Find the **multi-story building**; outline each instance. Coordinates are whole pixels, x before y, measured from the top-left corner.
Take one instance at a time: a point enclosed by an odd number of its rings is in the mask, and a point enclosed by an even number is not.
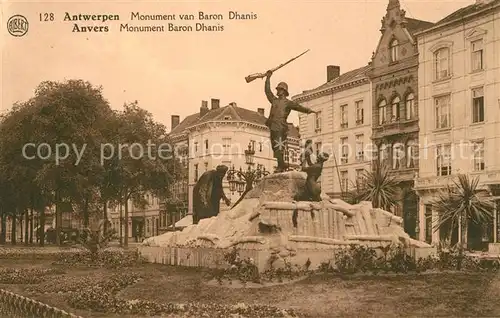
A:
[[[405,231],[413,237],[416,237],[417,222],[418,198],[413,190],[413,181],[418,169],[416,154],[418,147],[419,118],[418,93],[418,52],[415,33],[433,25],[433,23],[406,17],[406,12],[402,10],[398,0],[389,0],[386,13],[382,20],[381,35],[378,45],[373,55],[367,75],[372,82],[372,140],[378,151],[377,160],[387,167],[399,183],[398,204],[392,212],[397,215],[403,217]]]
[[[303,141],[309,139],[313,141],[315,152],[323,151],[330,154],[330,159],[325,163],[320,181],[324,192],[333,197],[337,197],[347,193],[356,184],[356,180],[362,176],[363,171],[370,169],[369,155],[366,151],[369,146],[371,134],[371,84],[365,73],[368,69],[368,65],[340,75],[340,67],[331,65],[327,69],[327,79],[326,83],[316,88],[305,91],[301,94],[293,97],[293,100],[318,112],[315,116],[299,115],[301,136]]]
[[[141,242],[142,239],[157,235],[160,233],[160,199],[149,193],[144,195],[146,202],[145,207],[139,207],[131,200],[127,201],[128,207],[128,233],[125,233],[124,216],[125,218],[125,208],[123,204],[108,208],[108,216],[114,229],[116,230],[118,236],[123,237],[128,234],[129,241]],[[120,217],[122,220],[122,228],[120,231]]]
[[[495,196],[499,196],[498,187],[500,180],[500,157],[497,152],[500,147],[500,0],[490,1],[483,0],[458,10],[438,22],[431,28],[417,34],[419,53],[419,87],[418,92],[420,123],[420,149],[419,174],[416,183],[416,189],[420,199],[419,205],[420,231],[419,239],[437,243],[440,239],[440,231],[434,231],[433,224],[439,217],[432,207],[433,199],[438,191],[448,185],[457,174],[467,174],[480,177],[480,186]],[[497,243],[500,238],[499,220],[495,210],[494,221],[487,230],[483,232],[485,241]]]
[[[189,116],[179,123],[177,115],[172,117],[176,120],[168,137],[174,142],[176,148],[180,148],[184,154],[182,159],[188,167],[187,181],[188,203],[188,212],[192,214],[192,205],[193,189],[199,177],[205,172],[212,169],[221,164],[238,169],[248,169],[245,156],[245,150],[252,149],[255,153],[252,169],[258,168],[273,172],[277,163],[273,156],[270,141],[270,133],[265,124],[266,119],[264,107],[254,111],[239,107],[234,102],[221,108],[219,99],[211,99],[210,109],[207,101],[202,101],[200,112]],[[298,129],[290,124],[288,140],[289,164],[298,164],[300,150]],[[233,203],[237,201],[240,194],[230,192],[228,183],[225,178],[224,186],[226,195],[228,195]],[[221,203],[221,210],[228,208]]]

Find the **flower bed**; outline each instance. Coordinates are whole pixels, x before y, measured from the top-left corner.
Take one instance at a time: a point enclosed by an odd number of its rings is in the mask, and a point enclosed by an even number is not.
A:
[[[25,269],[0,268],[0,284],[37,284],[42,282],[46,280],[51,275],[58,275],[66,273],[59,269],[52,268],[46,269],[37,269],[39,268]]]
[[[112,313],[123,315],[137,315],[146,316],[176,314],[181,314],[188,317],[234,317],[234,315],[241,315],[245,317],[297,317],[297,314],[291,310],[283,310],[272,306],[258,305],[250,305],[240,304],[232,306],[216,304],[211,304],[189,303],[185,304],[161,303],[145,300],[127,300],[121,299],[117,296],[118,292],[140,280],[141,276],[135,273],[121,273],[86,287],[74,290],[67,297],[67,302],[73,307],[77,309],[90,310],[99,312]]]
[[[93,253],[86,251],[82,251],[74,253],[64,253],[58,254],[54,264],[58,265],[75,266],[105,267],[108,268],[119,268],[135,266],[143,262],[136,251],[112,250],[105,250],[97,253]]]
[[[427,271],[442,271],[446,270],[457,271],[498,271],[500,268],[500,260],[483,260],[466,255],[463,249],[457,247],[453,248],[438,248],[438,254],[416,260],[406,254],[404,246],[395,244],[381,249],[383,256],[377,256],[377,250],[364,246],[352,245],[339,251],[336,255],[335,260],[321,265],[319,270],[323,272],[332,272],[342,274],[371,273],[376,274],[381,272],[390,273],[403,273],[414,272],[419,273]]]

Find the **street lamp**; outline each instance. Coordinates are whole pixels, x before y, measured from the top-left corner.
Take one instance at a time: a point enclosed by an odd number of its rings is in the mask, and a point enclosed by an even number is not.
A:
[[[250,191],[256,183],[269,174],[269,171],[266,171],[265,168],[261,169],[259,165],[256,169],[252,169],[249,165],[247,170],[245,172],[241,167],[237,170],[233,165],[231,169],[227,173],[227,178],[229,185],[230,191],[234,194],[235,190],[236,191],[241,194]]]
[[[250,141],[247,151],[246,149],[245,151],[245,155],[246,163],[249,165],[253,165],[254,161],[255,150],[253,149],[252,144]]]

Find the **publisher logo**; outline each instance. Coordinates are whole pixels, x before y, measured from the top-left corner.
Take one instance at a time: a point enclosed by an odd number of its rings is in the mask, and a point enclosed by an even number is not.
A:
[[[11,17],[10,17],[8,21],[7,22],[7,27],[8,31],[12,36],[19,37],[23,36],[28,32],[29,24],[27,20],[24,16],[20,15],[15,15]]]

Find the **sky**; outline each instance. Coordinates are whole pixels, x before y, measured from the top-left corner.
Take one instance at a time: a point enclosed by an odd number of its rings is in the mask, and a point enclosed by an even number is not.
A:
[[[1,23],[3,32],[1,73],[2,77],[1,94],[2,110],[10,108],[13,103],[29,99],[40,82],[48,80],[59,81],[70,79],[83,79],[103,88],[104,97],[110,102],[112,108],[120,109],[125,102],[138,101],[140,106],[153,114],[156,120],[165,124],[169,131],[171,115],[178,115],[182,118],[199,111],[202,100],[220,99],[221,107],[235,101],[238,106],[250,109],[265,108],[267,114],[270,106],[264,94],[262,79],[247,84],[244,79],[248,74],[265,72],[309,48],[308,53],[275,73],[271,79],[274,85],[281,81],[287,82],[292,96],[321,85],[326,81],[326,65],[339,65],[342,73],[364,66],[369,62],[379,40],[381,23],[389,0],[369,0],[289,1],[280,0],[250,1],[246,0],[216,1],[28,1],[2,0],[2,12]],[[475,0],[401,0],[401,5],[408,17],[434,22],[462,7],[472,4]],[[199,23],[224,25],[224,32],[171,32],[141,33],[119,32],[120,24],[139,25],[166,25],[170,22],[177,24]],[[12,37],[6,27],[8,18],[15,14],[24,15],[30,23],[28,33],[21,37]],[[120,21],[97,22],[63,21],[66,12],[72,15],[83,14],[119,14]],[[132,11],[144,14],[177,14],[177,21],[130,21]],[[180,14],[194,14],[198,16],[199,11],[224,14],[224,21],[180,21]],[[107,25],[110,32],[94,33],[72,32],[75,22],[81,26]],[[257,14],[257,20],[228,20],[228,11]],[[54,13],[54,21],[40,21],[39,14]],[[291,114],[288,120],[298,125],[298,114]]]

